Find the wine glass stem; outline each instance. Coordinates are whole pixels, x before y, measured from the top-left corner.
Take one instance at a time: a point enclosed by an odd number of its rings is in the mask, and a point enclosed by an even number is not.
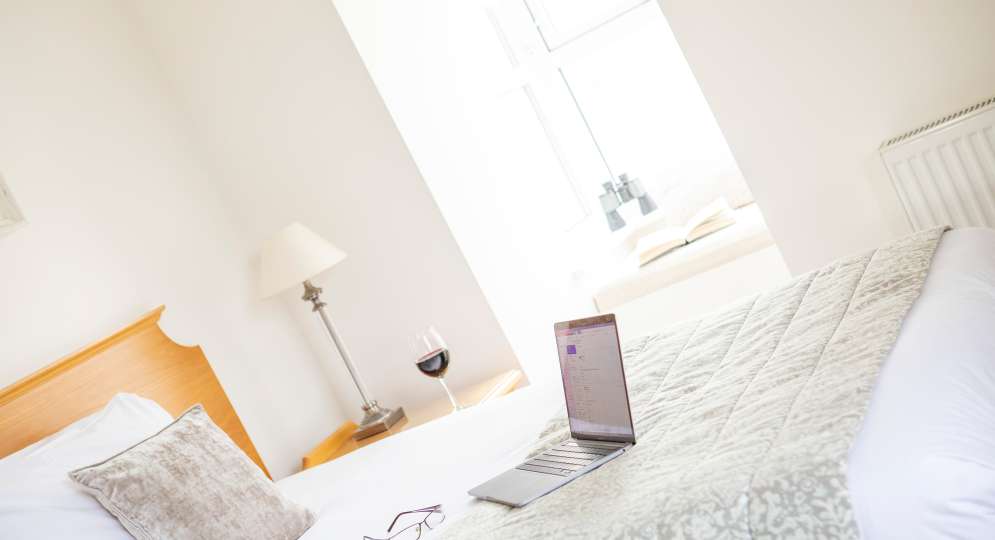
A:
[[[444,378],[439,378],[438,380],[444,389],[453,407],[454,411],[461,410],[462,407],[457,400],[454,395],[450,390],[444,380]]]

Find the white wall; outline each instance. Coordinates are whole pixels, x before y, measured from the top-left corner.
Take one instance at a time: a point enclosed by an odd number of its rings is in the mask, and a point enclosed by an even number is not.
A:
[[[718,121],[791,271],[796,273],[813,268],[837,257],[877,245],[908,231],[900,205],[875,150],[883,140],[995,94],[995,64],[990,56],[995,47],[995,3],[988,0],[829,1],[784,2],[776,0],[707,2],[692,0],[660,0],[661,6]]]
[[[321,369],[283,304],[255,301],[250,262],[254,246],[241,231],[209,177],[199,163],[163,81],[141,43],[143,37],[118,2],[93,0],[83,9],[58,1],[6,0],[0,3],[0,64],[3,68],[0,101],[0,166],[29,223],[0,241],[0,387],[5,385],[121,327],[160,303],[167,306],[162,326],[177,342],[201,345],[272,474],[278,478],[298,469],[301,455],[344,419]]]
[[[212,170],[237,209],[243,226],[253,245],[295,219],[306,224],[348,253],[350,257],[316,281],[324,287],[328,308],[375,397],[383,403],[410,407],[443,397],[437,383],[417,373],[408,344],[416,332],[433,323],[448,342],[454,359],[447,379],[457,388],[517,365],[514,355],[436,206],[330,1],[310,0],[282,3],[259,0],[175,1],[139,1],[135,14],[184,102]],[[283,296],[307,332],[316,353],[326,360],[347,413],[357,419],[359,399],[342,366],[297,290]]]

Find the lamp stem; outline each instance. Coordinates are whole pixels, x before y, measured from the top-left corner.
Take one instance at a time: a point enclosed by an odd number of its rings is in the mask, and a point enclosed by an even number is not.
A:
[[[372,407],[373,403],[364,384],[359,375],[348,351],[341,339],[335,326],[325,310],[326,303],[319,299],[322,289],[313,285],[310,281],[304,281],[305,292],[303,299],[313,303],[312,310],[319,315],[329,336],[335,345],[360,394],[363,401],[364,407]]]
[[[368,391],[359,375],[350,355],[325,309],[326,304],[321,300],[320,296],[322,289],[312,284],[308,279],[303,282],[305,291],[302,299],[312,303],[312,311],[318,313],[329,336],[335,345],[363,401],[362,409],[364,416],[356,431],[351,435],[355,439],[361,439],[386,430],[406,417],[402,407],[393,409],[382,407],[374,400],[369,397]]]

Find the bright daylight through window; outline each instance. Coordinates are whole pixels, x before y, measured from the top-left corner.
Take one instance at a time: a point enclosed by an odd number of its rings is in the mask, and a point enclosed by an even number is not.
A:
[[[562,225],[589,238],[604,238],[611,230],[627,236],[663,225],[684,225],[695,212],[722,197],[735,208],[753,200],[709,108],[655,0],[605,0],[591,3],[572,0],[493,1],[488,13],[516,76],[499,101],[506,128],[532,141],[531,157],[537,165],[545,167],[545,179],[568,186],[559,209]]]
[[[752,201],[739,169],[656,0],[335,0],[336,6],[425,183],[467,261],[508,334],[538,350],[548,346],[547,328],[538,321],[560,320],[592,308],[607,309],[671,283],[766,247],[766,231],[755,205],[731,211]],[[602,292],[620,283],[625,291],[602,304]],[[696,240],[733,222],[727,229]],[[749,275],[774,274],[764,270]]]

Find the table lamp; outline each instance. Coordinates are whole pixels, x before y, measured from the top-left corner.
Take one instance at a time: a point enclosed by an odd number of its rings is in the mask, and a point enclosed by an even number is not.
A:
[[[328,335],[336,347],[362,398],[364,417],[353,435],[353,439],[362,439],[384,431],[405,417],[403,408],[390,409],[380,406],[376,400],[370,399],[368,392],[345,345],[325,309],[326,304],[319,298],[323,290],[311,283],[310,279],[345,259],[345,253],[300,223],[292,223],[262,245],[260,259],[259,292],[262,298],[268,298],[292,287],[303,285],[304,291],[303,300],[311,303],[313,312],[317,313]]]

